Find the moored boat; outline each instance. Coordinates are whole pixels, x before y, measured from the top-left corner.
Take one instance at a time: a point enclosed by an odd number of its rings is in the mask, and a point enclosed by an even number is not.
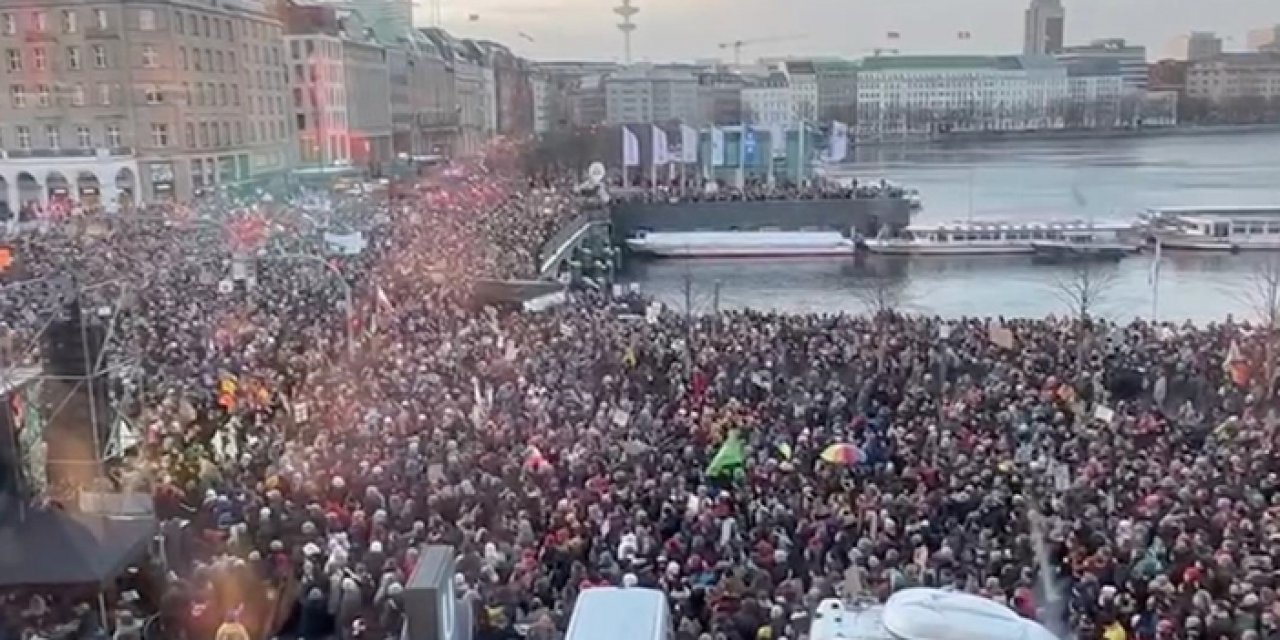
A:
[[[1041,222],[1019,223],[993,222],[962,222],[938,225],[911,225],[895,237],[879,237],[865,241],[867,251],[880,254],[925,256],[988,255],[1027,255],[1037,253],[1037,244],[1042,246],[1041,253],[1067,255],[1070,248],[1088,245],[1100,250],[1125,250],[1121,256],[1137,250],[1138,243],[1130,238],[1134,230],[1131,224],[1101,224],[1078,221],[1068,222]],[[1089,251],[1077,250],[1078,255],[1085,255]]]
[[[666,258],[787,258],[810,257],[851,257],[855,251],[855,241],[835,231],[731,231],[727,232],[648,232],[626,240],[627,247],[635,254]]]
[[[1244,207],[1164,207],[1148,209],[1143,215],[1151,227],[1151,235],[1162,244],[1164,249],[1177,250],[1233,252],[1247,250],[1280,250],[1280,206]]]

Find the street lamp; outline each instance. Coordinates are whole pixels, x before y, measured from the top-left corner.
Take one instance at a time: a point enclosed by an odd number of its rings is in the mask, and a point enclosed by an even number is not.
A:
[[[285,254],[261,254],[256,257],[260,260],[293,261],[311,262],[319,264],[335,276],[343,291],[346,310],[345,315],[345,329],[348,355],[354,356],[356,348],[353,323],[355,311],[353,303],[353,292],[340,269],[321,256],[312,254],[296,253],[287,253]]]

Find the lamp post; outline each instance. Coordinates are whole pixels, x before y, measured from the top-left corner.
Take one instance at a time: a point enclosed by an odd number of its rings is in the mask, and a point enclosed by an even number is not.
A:
[[[288,253],[284,254],[261,254],[256,257],[260,260],[293,261],[310,262],[319,264],[335,276],[343,291],[345,308],[345,332],[348,354],[354,356],[356,348],[353,324],[355,310],[353,303],[353,293],[351,287],[340,270],[322,256],[302,253]]]

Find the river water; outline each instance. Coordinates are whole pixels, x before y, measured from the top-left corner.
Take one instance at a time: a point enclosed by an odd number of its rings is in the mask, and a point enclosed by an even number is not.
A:
[[[861,178],[886,178],[920,190],[925,206],[915,221],[1075,219],[1130,220],[1144,207],[1190,205],[1280,205],[1280,133],[1091,140],[1006,142],[957,146],[876,147],[858,149],[846,172]],[[904,309],[946,316],[975,315],[1041,316],[1068,313],[1072,306],[1058,293],[1062,282],[1074,279],[1070,267],[1032,265],[1028,257],[974,257],[901,259],[871,256],[864,259],[768,260],[671,260],[634,262],[628,266],[623,277],[670,306],[684,309],[686,282],[695,311],[711,311],[718,298],[721,308],[747,307],[793,312],[865,311],[867,297],[891,295]],[[1126,259],[1105,275],[1110,282],[1096,309],[1113,318],[1158,315],[1161,319],[1206,321],[1251,314],[1248,289],[1260,264],[1273,258],[1261,254],[1213,255],[1166,252],[1159,268],[1158,303],[1153,305],[1152,264],[1148,255]]]

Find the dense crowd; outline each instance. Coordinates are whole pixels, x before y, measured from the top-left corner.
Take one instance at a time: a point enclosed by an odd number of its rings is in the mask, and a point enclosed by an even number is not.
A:
[[[681,640],[806,638],[809,612],[824,596],[876,597],[919,584],[982,594],[1079,638],[1280,638],[1280,471],[1274,461],[1275,421],[1268,366],[1246,367],[1266,353],[1267,334],[1232,321],[1202,327],[1075,320],[950,320],[885,313],[862,317],[733,311],[707,317],[635,313],[646,301],[581,292],[566,305],[535,313],[474,305],[466,283],[475,276],[535,276],[538,245],[576,211],[567,189],[529,186],[499,159],[453,167],[381,200],[202,205],[181,222],[135,221],[63,226],[17,242],[19,265],[31,279],[63,272],[134,283],[112,349],[139,362],[135,378],[121,382],[119,399],[143,433],[129,468],[150,483],[165,535],[166,585],[119,624],[128,638],[141,631],[134,621],[156,610],[166,638],[244,638],[271,624],[273,603],[297,604],[286,629],[303,639],[399,637],[405,583],[422,543],[452,544],[457,553],[456,593],[470,605],[478,638],[554,638],[564,630],[577,594],[603,584],[664,589]],[[256,260],[249,279],[234,281],[237,242],[300,254],[325,250],[309,226],[361,230],[369,242],[359,255],[327,257],[328,263]],[[14,333],[36,330],[40,313],[21,288],[7,289],[6,321]],[[708,469],[708,463],[728,440],[745,443],[742,458]],[[833,464],[821,456],[832,445],[850,445],[855,458]],[[351,320],[341,307],[347,286],[355,291]]]
[[[832,179],[820,178],[799,183],[786,179],[773,180],[750,177],[740,186],[721,180],[691,179],[653,182],[645,179],[631,184],[615,178],[608,188],[611,198],[618,201],[660,203],[750,201],[875,199],[880,198],[904,199],[910,195],[906,189],[883,180]]]

